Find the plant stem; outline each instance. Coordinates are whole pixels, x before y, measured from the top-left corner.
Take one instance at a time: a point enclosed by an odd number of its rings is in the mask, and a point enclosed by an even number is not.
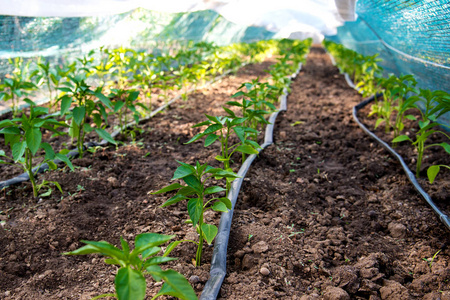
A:
[[[25,162],[27,174],[28,174],[32,185],[33,191],[33,196],[36,198],[38,195],[38,193],[34,176],[32,169],[33,168],[32,163],[32,155],[31,150],[27,149],[26,148],[25,157]]]
[[[424,144],[422,141],[418,141],[417,149],[418,153],[418,155],[416,167],[416,178],[419,178],[420,174],[420,172],[422,161],[424,149]]]
[[[196,254],[196,267],[200,266],[201,264],[201,260],[203,244],[203,233],[202,229],[203,219],[203,210],[202,212],[199,221],[198,225],[199,227],[199,242]],[[201,197],[202,201],[203,204],[203,197]]]
[[[96,300],[101,298],[112,297],[116,297],[117,299],[117,294],[103,294],[96,296],[90,299],[92,300]]]

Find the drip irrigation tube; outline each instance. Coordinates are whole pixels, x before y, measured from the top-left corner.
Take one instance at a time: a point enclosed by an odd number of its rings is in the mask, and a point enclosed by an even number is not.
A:
[[[256,153],[248,156],[238,172],[240,178],[233,180],[228,197],[232,203],[232,208],[227,212],[222,213],[218,229],[218,233],[215,239],[214,247],[211,264],[210,277],[206,283],[199,300],[215,300],[217,297],[226,274],[226,269],[227,249],[231,226],[234,209],[243,180],[252,163],[257,156]],[[272,113],[269,119],[269,124],[266,126],[264,142],[258,150],[259,153],[273,143],[273,135],[274,125],[276,118],[281,111],[286,111],[287,107],[287,98],[288,92],[286,87],[280,97],[280,107],[276,112]],[[300,71],[303,63],[299,63],[299,66],[295,73],[290,76],[291,79],[294,79]]]
[[[409,180],[412,184],[416,190],[423,198],[438,216],[440,221],[450,230],[450,218],[439,209],[432,200],[430,196],[426,193],[418,182],[414,174],[409,168],[401,156],[392,148],[371,131],[358,119],[357,115],[358,111],[367,105],[375,100],[375,97],[376,96],[371,96],[352,108],[353,109],[352,113],[355,121],[363,131],[367,133],[370,137],[376,141],[389,152],[399,161],[407,176]],[[348,85],[356,90],[361,93],[360,89],[357,87],[355,85],[348,74],[344,73],[345,79]],[[329,52],[329,55],[334,65],[336,65],[334,58]],[[378,94],[376,97],[377,98],[382,95]]]
[[[11,179],[3,181],[0,181],[0,190],[9,186],[21,183],[29,180],[29,176],[27,173],[23,173]],[[177,100],[181,98],[181,95],[178,95],[163,105],[153,111],[147,116],[144,118],[139,120],[140,122],[148,120],[165,109]],[[86,149],[90,147],[101,146],[106,146],[109,142],[103,139],[102,141],[98,142],[88,142],[84,148]],[[48,163],[45,163],[40,166],[32,169],[34,174],[42,173],[49,169]],[[202,86],[205,86],[221,79],[233,71],[229,70],[209,81],[208,81]],[[71,159],[77,157],[79,154],[78,150],[71,150],[66,156]],[[111,137],[114,139],[122,130],[118,129],[111,133]],[[124,127],[129,128],[137,123],[133,120],[132,122],[129,123]],[[195,88],[191,88],[186,93],[190,93],[196,90]],[[56,159],[54,161],[57,165],[63,161]],[[244,62],[241,66],[242,67],[246,65]]]

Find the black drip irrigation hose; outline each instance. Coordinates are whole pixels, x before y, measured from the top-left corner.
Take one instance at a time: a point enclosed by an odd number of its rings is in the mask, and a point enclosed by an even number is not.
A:
[[[404,161],[401,155],[400,155],[392,148],[387,143],[382,140],[375,134],[371,131],[362,123],[360,121],[357,116],[358,111],[367,105],[375,100],[375,96],[371,96],[352,108],[353,109],[352,113],[355,121],[363,131],[367,133],[370,137],[376,141],[389,152],[399,161],[407,176],[409,180],[412,184],[416,190],[424,199],[433,210],[438,216],[440,221],[450,230],[450,218],[439,209],[432,200],[430,196],[426,193],[418,182],[415,176]],[[360,89],[357,87],[355,85],[348,74],[344,73],[345,79],[348,85],[356,90],[361,93]],[[334,58],[330,53],[328,53],[333,64],[336,65]],[[381,94],[377,94],[376,97],[377,98],[381,96]]]
[[[226,269],[227,249],[234,209],[243,180],[252,163],[257,156],[256,154],[250,154],[241,167],[237,174],[240,178],[235,179],[231,186],[228,197],[232,204],[232,208],[227,212],[222,213],[218,229],[218,233],[215,239],[214,248],[211,262],[210,277],[206,283],[199,300],[215,300],[219,293],[221,286],[226,275]],[[269,119],[269,123],[266,127],[265,134],[265,138],[264,142],[258,150],[259,154],[264,149],[273,143],[273,135],[274,125],[276,118],[281,111],[286,111],[287,107],[287,98],[288,92],[286,87],[280,97],[280,108],[276,112],[272,113]],[[299,63],[299,67],[294,74],[289,77],[293,80],[300,71],[303,63]]]
[[[28,173],[23,173],[11,179],[3,181],[0,181],[0,190],[12,185],[18,184],[30,180]],[[140,122],[148,120],[165,109],[177,100],[181,98],[181,95],[178,95],[163,105],[153,111],[147,116],[139,121]],[[99,142],[89,142],[83,147],[86,149],[97,146],[105,146],[110,143],[104,139]],[[33,174],[43,173],[49,169],[48,163],[45,163],[32,169]],[[229,70],[211,80],[206,82],[203,86],[213,83],[221,79],[233,71]],[[71,150],[66,156],[70,159],[76,158],[79,154],[79,150]],[[119,129],[110,134],[113,139],[119,134],[120,134],[121,130]],[[129,128],[137,123],[133,120],[132,122],[129,123],[124,127]],[[190,93],[196,90],[195,88],[191,88],[185,93]],[[54,161],[56,165],[63,161],[56,159]],[[242,67],[248,64],[247,63],[243,63],[241,66]]]

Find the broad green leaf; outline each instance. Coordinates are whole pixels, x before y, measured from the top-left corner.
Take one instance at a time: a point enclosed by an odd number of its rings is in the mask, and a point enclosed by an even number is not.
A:
[[[444,143],[440,143],[439,145],[444,148],[445,151],[450,154],[450,145],[448,143],[442,142]]]
[[[160,290],[156,296],[166,295],[176,297],[183,300],[196,300],[198,299],[194,291],[189,283],[184,276],[179,273],[175,271],[170,269],[165,271],[157,272],[153,272],[148,267],[147,269],[153,276],[157,275],[157,277],[161,278],[165,282]]]
[[[236,151],[247,154],[258,154],[259,152],[252,147],[253,146],[247,145],[239,145],[236,149]]]
[[[204,135],[209,134],[217,131],[223,128],[224,127],[220,124],[214,124],[210,125],[208,128],[207,127],[203,133]]]
[[[204,147],[207,147],[215,142],[220,136],[215,134],[209,134],[205,140]]]
[[[188,201],[188,205],[187,205],[190,218],[191,219],[194,226],[198,224],[199,221],[203,211],[203,204],[200,198],[193,198]]]
[[[177,258],[167,257],[162,256],[164,257],[156,256],[158,257],[153,257],[144,262],[144,268],[145,268],[151,265],[157,265],[165,263],[171,261],[177,260]]]
[[[114,112],[117,113],[125,104],[125,102],[121,101],[117,101],[114,106]]]
[[[142,273],[129,267],[121,267],[118,272],[115,279],[115,286],[117,295],[119,300],[141,300],[145,298],[146,292],[146,283],[145,278]]]
[[[186,187],[182,187],[177,193],[178,194],[186,196],[192,195],[196,194],[196,190],[188,186],[184,186]]]
[[[103,255],[109,256],[113,258],[122,259],[126,258],[125,257],[122,251],[116,247],[105,241],[90,241],[82,240],[83,243],[90,245],[97,248]]]
[[[207,194],[212,194],[224,191],[225,191],[227,190],[223,188],[218,186],[214,186],[206,188],[204,193]]]
[[[91,125],[87,123],[85,123],[84,122],[83,127],[84,132],[89,133],[93,131],[94,129],[95,128],[91,127]]]
[[[52,148],[50,144],[46,143],[41,143],[41,148],[43,148],[45,152],[45,159],[48,160],[53,160],[55,157],[55,153]]]
[[[56,155],[54,156],[63,162],[73,171],[74,171],[74,168],[71,162],[68,157],[60,153],[56,153],[58,154],[54,154]]]
[[[155,192],[150,193],[152,194],[159,194],[164,193],[178,189],[183,188],[184,186],[178,183],[174,183],[161,189]]]
[[[170,180],[174,180],[178,179],[183,178],[192,174],[194,171],[193,167],[189,166],[189,167],[185,165],[182,165],[178,167],[174,173],[174,175],[172,179]]]
[[[214,173],[215,178],[216,177],[229,178],[241,178],[237,174],[231,171],[221,170],[219,171]]]
[[[48,165],[51,170],[55,170],[57,169],[57,165],[52,161],[51,160],[47,162]]]
[[[427,175],[429,180],[431,184],[433,183],[436,177],[440,170],[440,166],[438,165],[432,165],[434,166],[430,166],[427,170]]]
[[[65,114],[68,110],[70,107],[72,103],[72,98],[69,96],[66,95],[61,98],[61,107],[60,114],[61,116]]]
[[[174,204],[184,200],[187,199],[188,199],[185,195],[179,194],[177,194],[169,199],[160,206],[162,207],[166,207]]]
[[[83,106],[78,106],[74,108],[72,112],[73,116],[73,119],[75,123],[79,126],[80,126],[83,121],[85,117],[86,108]]]
[[[378,128],[379,125],[384,122],[384,119],[380,118],[376,120],[375,128]]]
[[[2,128],[8,126],[14,126],[14,124],[10,119],[7,119],[0,121],[0,128]]]
[[[117,143],[106,130],[99,128],[95,128],[95,132],[103,139],[112,144],[116,145]]]
[[[142,258],[145,259],[148,257],[158,254],[161,250],[161,247],[151,247],[139,252],[139,251],[139,249],[137,250],[139,253],[137,255],[139,255],[140,252],[141,254],[142,254]],[[133,252],[132,254],[134,254]]]
[[[94,92],[94,95],[107,107],[112,110],[114,109],[111,102],[109,98],[104,95],[100,92]]]
[[[222,202],[218,201],[219,202],[215,202],[212,206],[212,208],[214,211],[227,212],[228,212],[228,209],[226,205]]]
[[[20,160],[23,156],[25,152],[26,148],[26,142],[24,141],[16,143],[15,143],[12,148],[12,152],[14,161],[16,162]]]
[[[232,207],[232,205],[231,200],[226,197],[221,197],[223,198],[219,198],[218,200],[225,204],[228,209],[231,209]]]
[[[135,241],[135,249],[132,251],[131,256],[135,255],[142,254],[143,258],[145,258],[151,255],[154,255],[155,247],[165,243],[171,239],[175,238],[175,235],[165,235],[154,233],[144,233],[136,236]]]
[[[409,141],[413,142],[412,141],[409,137],[405,135],[400,135],[402,136],[399,136],[393,139],[392,142],[395,143],[405,141]]]
[[[125,255],[125,256],[129,254],[130,250],[128,242],[127,242],[122,238],[124,237],[120,237],[121,246],[123,251]]]
[[[211,244],[218,232],[218,228],[214,225],[210,224],[202,224],[201,229],[202,227],[203,237],[207,242],[209,244]],[[219,201],[218,203],[220,203]]]
[[[185,177],[184,176],[183,180],[187,185],[195,190],[195,191],[200,192],[202,191],[203,187],[201,182],[193,175],[190,175]]]
[[[20,129],[16,127],[8,127],[4,128],[0,130],[0,134],[7,134],[16,135],[20,135],[21,133]]]

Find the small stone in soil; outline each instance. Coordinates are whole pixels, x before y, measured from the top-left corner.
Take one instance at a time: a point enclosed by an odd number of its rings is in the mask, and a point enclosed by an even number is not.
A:
[[[192,275],[191,277],[190,275],[189,281],[191,284],[195,284],[199,282],[200,280],[200,278],[196,275]]]
[[[266,267],[262,267],[260,270],[260,273],[265,276],[269,275],[270,273],[270,272]]]

